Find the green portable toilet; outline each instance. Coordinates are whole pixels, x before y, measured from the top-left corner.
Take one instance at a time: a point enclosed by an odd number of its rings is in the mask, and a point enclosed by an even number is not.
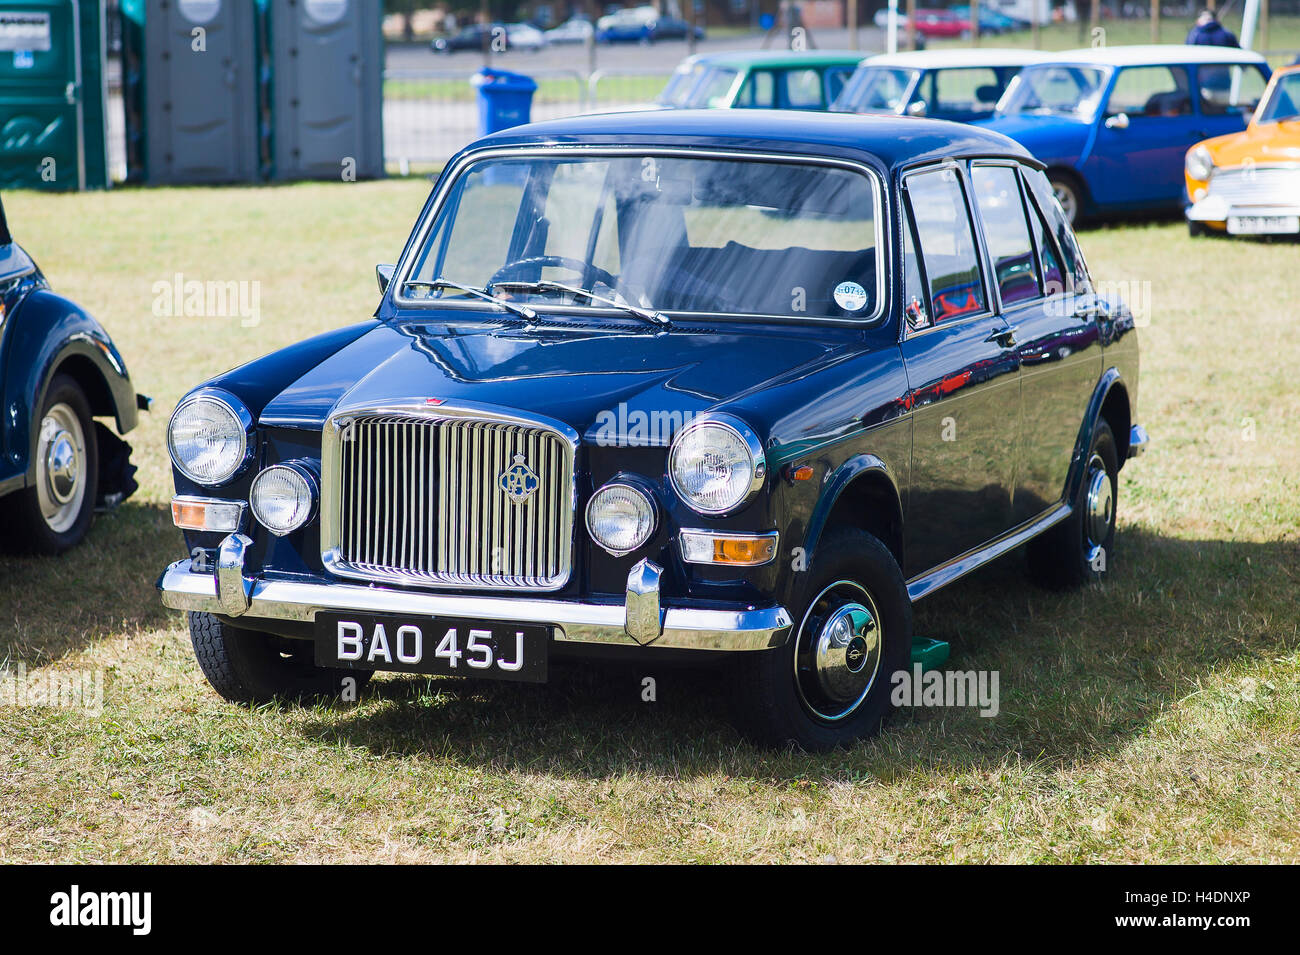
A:
[[[108,187],[109,181],[106,126],[105,25],[105,0],[0,0],[0,188],[33,188],[47,190],[69,190]]]

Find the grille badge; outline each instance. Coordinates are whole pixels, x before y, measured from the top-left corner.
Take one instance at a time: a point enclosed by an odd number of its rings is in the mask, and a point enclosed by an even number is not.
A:
[[[529,468],[525,462],[523,453],[516,453],[513,459],[514,463],[498,476],[498,485],[515,504],[522,504],[535,492],[539,485],[539,480],[536,474]]]

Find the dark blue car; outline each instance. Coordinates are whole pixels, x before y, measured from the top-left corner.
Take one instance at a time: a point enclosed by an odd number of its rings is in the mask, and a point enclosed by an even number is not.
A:
[[[179,404],[168,430],[187,558],[168,566],[159,583],[166,605],[187,610],[199,665],[220,695],[237,702],[352,689],[374,669],[540,682],[560,657],[692,662],[725,667],[738,724],[756,740],[825,749],[874,733],[889,710],[892,675],[909,668],[912,603],[1027,542],[1034,576],[1053,586],[1084,584],[1110,570],[1119,468],[1147,445],[1136,419],[1138,348],[1131,312],[1095,295],[1084,258],[1037,162],[1009,139],[968,126],[928,120],[732,110],[647,112],[579,117],[511,129],[479,141],[454,158],[440,177],[395,266],[378,267],[382,295],[375,314],[202,383]]]
[[[0,204],[0,387],[5,411],[0,444],[0,548],[54,555],[82,541],[91,524],[95,509],[116,506],[136,489],[128,446],[120,437],[136,427],[138,410],[147,408],[149,400],[135,393],[122,358],[104,328],[81,307],[54,292],[33,259],[13,240]],[[113,422],[115,432],[98,418]]]
[[[998,104],[996,116],[981,123],[1022,143],[1045,167],[1055,194],[1071,223],[1082,217],[1112,213],[1181,209],[1184,199],[1184,157],[1189,148],[1204,139],[1243,130],[1266,86],[1270,71],[1263,57],[1249,51],[1211,46],[1152,45],[1074,50],[1055,55],[1052,63],[1028,66],[1017,75]]]

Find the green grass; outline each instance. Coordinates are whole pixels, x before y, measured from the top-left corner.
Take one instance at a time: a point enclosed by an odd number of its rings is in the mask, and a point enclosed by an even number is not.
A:
[[[1296,245],[1189,238],[1179,223],[1093,229],[1081,237],[1098,279],[1149,282],[1153,320],[1143,331],[1141,418],[1153,434],[1152,450],[1122,473],[1120,536],[1108,584],[1072,594],[1047,594],[1028,585],[1015,555],[918,605],[917,633],[952,641],[952,668],[1000,671],[1001,714],[988,720],[971,711],[902,711],[880,739],[831,756],[761,751],[741,741],[717,710],[718,689],[712,676],[659,670],[659,703],[640,702],[640,671],[563,671],[547,687],[476,684],[446,679],[380,678],[357,706],[246,709],[223,704],[201,678],[181,616],[160,608],[152,581],[182,546],[165,513],[170,490],[162,435],[174,402],[200,379],[280,345],[369,314],[376,302],[372,263],[395,258],[428,186],[415,180],[252,189],[123,191],[65,196],[5,195],[11,225],[56,286],[103,319],[127,357],[138,388],[159,399],[132,437],[143,489],[120,510],[98,519],[85,546],[59,559],[0,559],[0,657],[38,672],[102,669],[106,676],[104,712],[0,706],[0,860],[9,861],[963,861],[1300,861],[1300,478]],[[188,278],[261,281],[263,321],[154,317],[152,284],[180,272]]]
[[[413,100],[440,103],[468,103],[476,98],[477,92],[467,79],[472,71],[467,71],[464,78],[454,77],[419,79],[389,79],[384,82],[385,100]],[[600,82],[598,90],[600,101],[649,102],[661,92],[669,77],[669,72],[646,74],[619,74],[614,70],[614,74]],[[543,76],[536,79],[538,88],[534,96],[534,103],[577,103],[586,93],[587,86],[585,73],[586,61],[581,60],[581,71],[571,76]]]

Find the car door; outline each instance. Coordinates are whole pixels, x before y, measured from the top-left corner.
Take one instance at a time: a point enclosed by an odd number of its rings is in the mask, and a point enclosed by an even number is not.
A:
[[[1085,410],[1100,376],[1102,357],[1096,306],[1067,224],[1051,197],[1051,186],[1038,170],[1028,170],[1013,162],[981,162],[971,165],[972,188],[985,239],[998,309],[1014,333],[1020,368],[1021,411],[1019,460],[1012,502],[1013,523],[1019,525],[1039,516],[1060,501]],[[1041,196],[1036,196],[1022,175],[1041,178]],[[1040,204],[1050,200],[1050,220]]]
[[[1157,205],[1177,203],[1183,188],[1183,163],[1186,150],[1200,139],[1199,118],[1193,110],[1188,67],[1159,65],[1127,67],[1118,72],[1100,117],[1093,147],[1082,168],[1096,201],[1102,205]]]
[[[907,174],[903,181],[904,213],[904,319],[901,346],[908,384],[906,403],[913,413],[912,477],[906,522],[906,574],[911,578],[992,540],[1010,528],[1020,413],[1018,356],[1007,325],[991,306],[982,261],[970,212],[967,181],[961,167],[950,163]]]

